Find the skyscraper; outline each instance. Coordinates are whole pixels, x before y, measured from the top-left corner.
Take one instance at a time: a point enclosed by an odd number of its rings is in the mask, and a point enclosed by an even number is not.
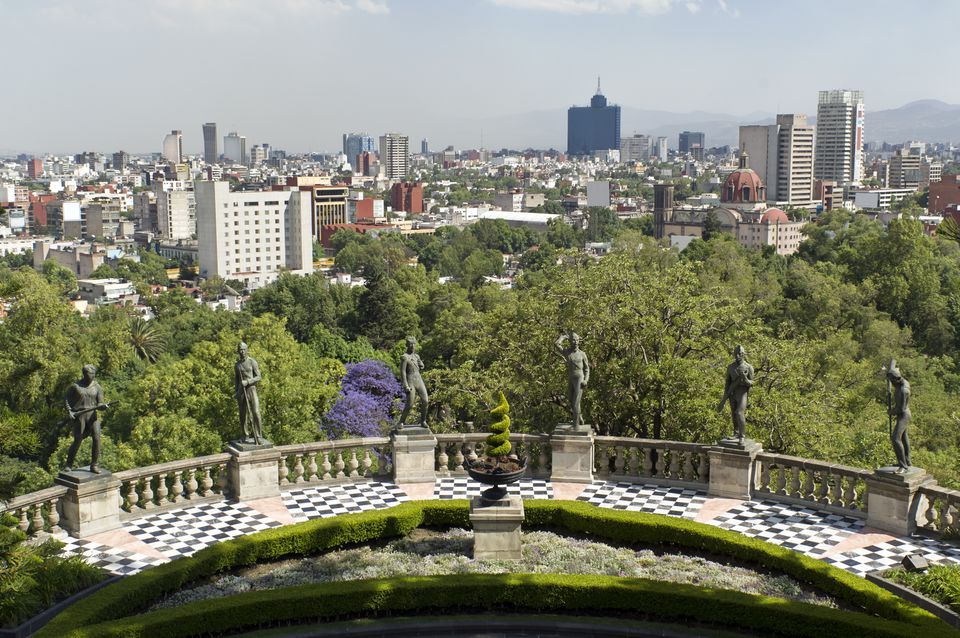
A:
[[[429,153],[429,144],[428,139],[425,138],[421,140],[421,154],[424,155],[428,155]]]
[[[602,95],[598,78],[597,93],[591,98],[590,107],[569,107],[568,112],[568,133],[567,154],[572,155],[591,155],[597,150],[620,149],[620,134],[621,112],[619,105],[607,105],[607,99]]]
[[[365,151],[372,152],[376,151],[375,141],[373,137],[362,132],[360,133],[347,133],[343,134],[343,152],[349,161],[353,161],[359,154]]]
[[[813,179],[814,127],[807,124],[806,116],[798,114],[778,114],[774,125],[740,126],[740,149],[750,156],[751,167],[758,173],[766,187],[767,201],[790,206],[807,206],[812,202]]]
[[[682,131],[678,137],[678,150],[680,154],[685,154],[691,152],[694,146],[698,145],[701,149],[705,148],[705,134],[702,132],[698,132]]]
[[[217,134],[217,128],[216,123],[211,122],[203,124],[204,160],[207,164],[214,164],[218,161]]]
[[[659,136],[656,141],[655,152],[654,150],[655,159],[661,162],[668,162],[668,153],[667,138],[663,136]]]
[[[232,132],[224,137],[223,154],[226,159],[239,164],[245,164],[247,160],[246,141],[245,136],[241,136],[236,132]]]
[[[380,157],[385,170],[385,176],[389,179],[401,179],[405,178],[409,169],[409,137],[396,133],[388,133],[380,137]]]
[[[863,174],[862,159],[864,112],[863,93],[858,90],[830,90],[819,92],[817,119],[814,176],[820,180],[835,180],[840,185],[860,183]]]
[[[176,164],[182,161],[182,130],[172,130],[171,133],[165,136],[163,141],[162,152],[163,158],[170,163]]]
[[[625,137],[620,140],[621,161],[625,163],[630,162],[647,161],[650,157],[650,148],[651,138],[646,135],[635,134],[631,137]]]

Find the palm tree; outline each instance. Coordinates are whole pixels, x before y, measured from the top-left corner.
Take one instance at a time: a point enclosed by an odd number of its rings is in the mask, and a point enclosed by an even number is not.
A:
[[[152,363],[156,361],[165,351],[165,345],[158,330],[154,324],[145,320],[141,317],[137,317],[131,322],[130,341],[138,357]]]

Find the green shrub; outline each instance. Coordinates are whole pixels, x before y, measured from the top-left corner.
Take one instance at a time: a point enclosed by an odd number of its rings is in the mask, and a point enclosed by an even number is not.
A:
[[[399,537],[420,526],[444,527],[469,525],[468,503],[462,500],[409,502],[392,508],[311,521],[265,531],[210,546],[191,556],[143,571],[103,590],[70,607],[38,633],[38,637],[119,635],[166,635],[165,623],[178,624],[173,613],[191,614],[194,605],[127,618],[188,584],[229,569],[293,556],[308,555],[379,539]],[[584,502],[525,501],[526,525],[559,529],[632,545],[669,546],[720,555],[787,574],[869,614],[893,621],[898,628],[904,622],[933,636],[947,626],[927,612],[858,577],[811,558],[762,541],[700,523],[658,515],[602,509]],[[349,614],[403,610],[405,600],[411,611],[424,609],[418,587],[434,587],[435,579],[382,579],[358,587],[366,606],[316,585],[263,592],[245,613],[247,599],[239,596],[195,603],[205,609],[196,627],[227,629],[213,619],[253,618],[254,612],[263,623],[333,618]],[[553,598],[571,601],[570,591],[586,588],[600,601],[624,600],[623,607],[602,607],[612,609],[657,610],[656,618],[674,618],[673,606],[711,609],[704,600],[689,601],[694,593],[672,596],[679,586],[626,579],[627,584],[595,581],[595,577],[579,576],[557,581],[533,579],[528,575],[504,575],[497,584],[526,583],[530,590],[516,591],[505,605],[527,605],[526,610],[565,609],[548,605]],[[788,601],[694,588],[706,599],[715,598],[730,602],[715,619],[721,624],[772,631],[771,604],[805,618],[796,625],[811,634],[817,618],[835,618],[803,607],[780,607]],[[450,576],[434,598],[443,610],[482,609],[473,603],[481,593],[458,587],[464,576]],[[161,619],[145,634],[135,627],[149,617]],[[888,635],[872,631],[845,630],[847,635]],[[497,589],[483,580],[473,582],[479,590]],[[129,633],[98,634],[92,631],[118,630],[129,627]],[[740,623],[753,608],[752,626]],[[852,619],[869,619],[865,614],[831,611],[849,614]],[[641,605],[634,597],[640,590],[648,602]],[[288,598],[303,597],[298,604],[283,602]],[[842,628],[838,620],[823,623]],[[338,612],[340,603],[353,606]],[[239,608],[230,607],[228,601],[238,601]],[[348,587],[343,583],[334,583],[335,589]],[[629,583],[638,583],[639,590],[630,589]]]
[[[960,565],[951,564],[947,565],[932,565],[924,572],[910,572],[898,568],[889,572],[885,575],[892,580],[950,607],[956,612],[960,612]]]

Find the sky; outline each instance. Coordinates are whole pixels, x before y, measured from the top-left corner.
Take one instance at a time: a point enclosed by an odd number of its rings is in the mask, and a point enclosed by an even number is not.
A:
[[[376,136],[391,130],[410,135],[412,151],[425,136],[432,147],[526,147],[523,121],[561,118],[568,105],[587,105],[600,75],[604,95],[624,107],[682,112],[703,111],[740,115],[783,112],[815,113],[818,89],[857,88],[864,90],[868,122],[870,110],[894,108],[921,98],[960,104],[960,82],[951,79],[952,43],[947,25],[960,24],[960,2],[949,0],[572,0],[0,0],[0,38],[8,87],[0,104],[0,152],[159,152],[163,136],[172,129],[183,129],[185,153],[202,151],[201,123],[217,122],[220,136],[237,129],[250,144],[266,142],[289,151],[337,151],[344,131],[364,131]]]

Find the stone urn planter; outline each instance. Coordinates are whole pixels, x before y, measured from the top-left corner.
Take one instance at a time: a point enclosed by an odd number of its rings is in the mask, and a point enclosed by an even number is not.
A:
[[[466,467],[468,475],[475,480],[491,487],[483,491],[481,495],[483,500],[487,502],[493,502],[504,498],[507,494],[506,486],[518,481],[526,470],[527,458],[519,459],[514,456],[498,458],[489,457],[478,459]]]

